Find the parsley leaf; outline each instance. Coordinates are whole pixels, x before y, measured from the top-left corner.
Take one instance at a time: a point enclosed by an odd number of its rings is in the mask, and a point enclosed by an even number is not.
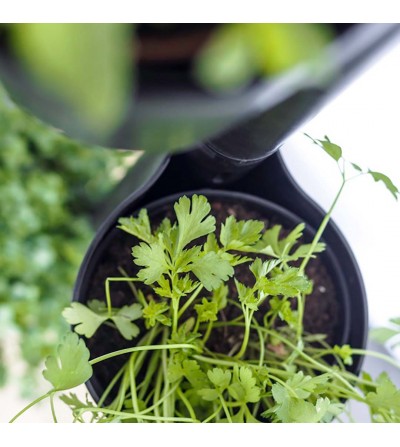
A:
[[[126,232],[135,236],[141,240],[150,243],[154,241],[155,237],[152,235],[150,223],[147,211],[146,209],[141,209],[137,218],[133,217],[125,218],[120,218],[118,221],[119,225],[116,227]]]
[[[73,388],[87,381],[92,376],[92,368],[89,362],[90,353],[82,339],[80,339],[76,333],[68,333],[64,338],[61,344],[57,348],[57,354],[54,356],[49,356],[45,362],[45,369],[43,373],[44,378],[52,384],[55,391],[61,391]]]
[[[160,240],[157,240],[149,245],[143,242],[132,248],[132,254],[134,258],[134,263],[139,266],[145,267],[139,270],[137,277],[146,284],[150,285],[159,280],[162,275],[167,272],[169,268],[164,251],[164,246]]]
[[[382,414],[383,409],[387,414],[385,421],[388,422],[400,422],[400,392],[388,377],[387,373],[382,373],[377,380],[378,385],[376,391],[366,393],[366,400],[378,421],[379,421]]]
[[[138,335],[140,331],[138,326],[131,322],[138,319],[142,316],[142,308],[140,304],[136,303],[131,305],[126,305],[117,311],[116,314],[111,317],[111,319],[115,324],[117,328],[120,333],[126,340],[130,340]]]
[[[194,306],[197,313],[198,314],[199,322],[203,322],[216,321],[217,319],[217,315],[218,311],[217,302],[213,301],[209,301],[205,298],[203,298],[201,304],[197,304]]]
[[[237,221],[234,216],[229,216],[226,220],[224,224],[221,225],[220,240],[222,245],[228,250],[248,251],[252,245],[260,239],[264,224],[262,221],[252,220],[243,220]]]
[[[76,325],[74,329],[75,332],[88,338],[92,337],[102,323],[109,319],[112,320],[121,334],[125,339],[130,340],[139,334],[139,328],[131,322],[142,316],[141,305],[137,303],[124,306],[120,309],[112,309],[112,315],[108,314],[106,306],[100,300],[91,300],[87,306],[80,303],[74,302],[63,311],[63,315],[67,322],[72,325]]]
[[[381,181],[393,196],[397,201],[400,193],[398,188],[393,183],[391,179],[386,175],[382,173],[375,171],[368,170],[367,174],[371,175],[375,182],[377,182]]]
[[[160,322],[162,324],[166,326],[171,326],[172,323],[170,318],[163,314],[169,310],[169,306],[164,302],[157,303],[152,299],[149,304],[143,310],[143,317],[145,320],[145,324],[147,329],[155,326],[156,322]]]
[[[283,295],[287,297],[293,297],[302,292],[307,293],[311,291],[312,284],[305,276],[301,274],[298,268],[290,267],[284,271],[277,274],[270,279],[268,278],[264,278],[262,286],[263,292],[269,295]]]
[[[69,307],[65,308],[62,313],[63,316],[68,323],[72,325],[76,325],[74,329],[75,332],[88,338],[92,337],[102,323],[108,319],[107,313],[106,311],[101,314],[93,311],[89,307],[77,302],[72,302]]]
[[[177,253],[178,253],[189,243],[198,238],[209,234],[215,231],[215,218],[209,215],[211,207],[206,198],[202,195],[194,194],[191,199],[185,196],[181,197],[174,207],[178,223],[178,229]]]
[[[335,345],[333,349],[333,352],[341,358],[346,365],[351,365],[353,364],[352,355],[353,353],[351,348],[350,345],[346,344],[341,346]]]
[[[228,280],[234,273],[234,270],[230,263],[215,252],[209,252],[199,257],[193,263],[191,269],[192,271],[208,291],[211,291],[218,288],[223,282]]]
[[[232,383],[229,387],[228,391],[232,398],[238,402],[245,403],[257,403],[260,399],[260,394],[261,390],[256,384],[256,380],[253,376],[252,370],[248,367],[243,366],[238,369],[236,367]]]

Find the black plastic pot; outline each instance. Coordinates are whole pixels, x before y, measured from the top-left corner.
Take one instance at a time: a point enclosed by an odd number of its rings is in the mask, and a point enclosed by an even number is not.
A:
[[[205,180],[196,180],[191,170],[194,166],[189,153],[166,158],[159,169],[142,188],[122,202],[107,218],[97,233],[85,257],[76,282],[73,300],[83,302],[95,298],[90,293],[90,285],[103,259],[108,256],[108,248],[124,233],[116,228],[118,218],[137,213],[141,207],[146,207],[153,216],[167,205],[171,205],[183,194],[193,194],[193,188],[211,199],[219,198],[233,202],[241,203],[268,218],[272,216],[285,227],[290,229],[303,220],[307,225],[306,238],[310,240],[324,214],[296,185],[290,177],[277,153],[271,157],[238,181],[230,184],[230,192],[216,187],[209,189]],[[323,237],[328,249],[320,256],[334,281],[339,307],[338,323],[335,330],[334,343],[341,344],[347,343],[356,348],[364,348],[366,344],[367,326],[367,304],[362,279],[355,260],[347,243],[337,227],[331,221]],[[103,368],[112,368],[111,378],[119,369],[114,360],[110,360],[96,366],[93,376],[86,385],[94,399],[98,400],[107,385]],[[362,360],[359,356],[350,368],[356,375],[360,371]],[[124,348],[129,345],[123,345],[112,348],[115,350]],[[96,351],[96,356],[107,352]],[[101,344],[100,338],[94,342]],[[188,185],[192,186],[189,191]]]

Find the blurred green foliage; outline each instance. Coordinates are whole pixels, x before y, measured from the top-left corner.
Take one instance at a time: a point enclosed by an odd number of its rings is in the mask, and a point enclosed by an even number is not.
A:
[[[70,23],[48,24],[28,23],[30,24],[15,24],[9,27],[10,36],[9,40],[14,52],[24,67],[29,70],[36,80],[47,88],[54,95],[67,102],[77,116],[84,121],[86,127],[106,135],[118,125],[126,111],[127,99],[131,91],[133,78],[133,27],[126,24],[94,24]]]
[[[115,170],[124,166],[125,158],[119,152],[93,147],[86,147],[66,138],[59,132],[46,126],[14,105],[0,85],[0,290],[0,380],[4,381],[6,369],[1,351],[7,342],[8,327],[16,328],[20,335],[22,356],[28,366],[27,373],[52,351],[65,327],[61,317],[61,311],[71,298],[72,289],[78,269],[86,249],[93,235],[93,229],[90,223],[90,213],[101,199],[105,197],[118,180],[113,174]]]
[[[194,65],[194,75],[201,85],[210,90],[224,92],[244,87],[250,83],[256,78],[270,77],[283,72],[301,63],[309,61],[321,54],[321,52],[333,38],[333,30],[328,24],[289,23],[238,23],[236,24],[225,24],[216,28],[206,45],[197,56]]]

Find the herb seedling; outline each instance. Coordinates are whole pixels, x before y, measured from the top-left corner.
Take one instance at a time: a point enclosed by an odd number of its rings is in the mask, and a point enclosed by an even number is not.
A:
[[[63,312],[66,320],[75,327],[75,332],[90,338],[102,324],[110,324],[126,339],[135,339],[134,346],[89,360],[89,352],[77,335],[69,334],[59,348],[58,354],[47,361],[44,376],[53,386],[52,390],[37,401],[70,388],[90,378],[92,365],[122,354],[130,354],[129,358],[111,382],[98,403],[82,402],[73,394],[62,396],[62,400],[70,406],[76,421],[84,421],[87,414],[95,422],[131,421],[138,422],[328,422],[346,412],[343,400],[354,399],[369,406],[372,421],[400,422],[400,392],[385,374],[374,380],[364,372],[359,378],[346,369],[356,355],[382,355],[347,346],[329,346],[322,335],[306,334],[303,323],[305,303],[313,285],[306,273],[307,263],[325,249],[321,237],[347,181],[358,176],[369,175],[375,180],[383,183],[396,199],[399,192],[387,176],[371,170],[363,171],[359,166],[344,159],[341,148],[326,137],[321,140],[311,140],[337,162],[342,180],[338,193],[310,244],[302,244],[303,223],[282,237],[280,225],[265,229],[263,222],[255,220],[238,220],[230,215],[218,230],[208,200],[202,195],[182,196],[174,206],[176,222],[166,219],[153,231],[146,209],[141,210],[137,217],[120,218],[118,228],[135,236],[140,241],[132,249],[133,261],[139,269],[134,277],[108,278],[105,284],[106,301],[91,300],[87,304],[73,303]],[[132,303],[119,309],[113,306],[109,284],[114,281],[125,281],[132,285]],[[229,353],[213,351],[212,336],[225,328],[232,328],[239,334]],[[253,280],[243,284],[234,273],[240,264],[250,270]],[[235,317],[227,318],[224,311],[230,306],[239,310]],[[327,355],[334,358],[334,365],[327,361]],[[114,396],[109,390],[118,387]],[[386,361],[396,364],[391,358],[385,357]]]

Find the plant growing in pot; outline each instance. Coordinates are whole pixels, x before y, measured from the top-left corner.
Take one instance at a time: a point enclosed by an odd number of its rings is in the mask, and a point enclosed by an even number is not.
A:
[[[334,258],[321,241],[321,237],[346,183],[355,177],[366,174],[383,183],[397,199],[399,192],[387,176],[346,161],[340,147],[326,139],[313,141],[337,162],[342,178],[342,184],[330,208],[317,231],[306,230],[298,218],[277,206],[250,196],[220,191],[173,196],[153,203],[130,217],[120,217],[117,227],[104,238],[96,260],[86,271],[86,285],[80,288],[80,301],[72,303],[63,313],[74,329],[60,344],[57,354],[47,359],[44,375],[53,388],[16,415],[13,421],[36,402],[49,396],[55,421],[53,402],[55,394],[86,382],[96,403],[82,402],[73,393],[60,398],[70,406],[77,421],[113,422],[328,422],[346,412],[344,400],[354,399],[368,405],[373,422],[400,422],[400,393],[385,373],[375,380],[365,373],[359,376],[362,355],[381,355],[347,343],[346,327],[354,323],[345,319],[352,302],[340,280],[341,270],[336,268]],[[384,357],[387,361],[397,365],[390,357]]]

